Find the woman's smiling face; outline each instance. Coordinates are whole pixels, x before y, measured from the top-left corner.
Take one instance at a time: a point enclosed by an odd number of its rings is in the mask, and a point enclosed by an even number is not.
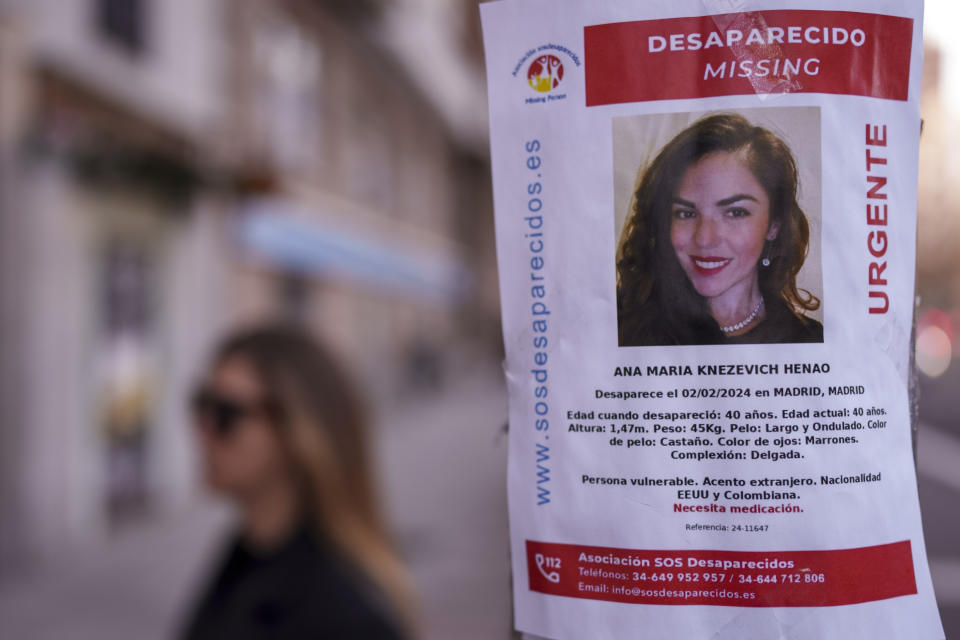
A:
[[[757,281],[757,264],[763,252],[765,241],[776,237],[777,225],[770,225],[769,199],[765,190],[737,153],[715,152],[703,157],[686,170],[673,197],[670,233],[671,241],[678,260],[697,292],[708,299],[731,298],[729,302],[748,301]]]

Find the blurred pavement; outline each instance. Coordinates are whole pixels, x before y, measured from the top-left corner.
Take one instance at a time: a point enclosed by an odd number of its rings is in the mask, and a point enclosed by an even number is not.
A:
[[[512,627],[506,493],[507,409],[503,373],[492,367],[474,371],[468,379],[453,385],[438,401],[382,419],[383,434],[378,443],[383,466],[384,496],[402,548],[420,586],[426,622],[426,640],[496,640],[508,638]]]
[[[921,377],[920,399],[919,466],[918,483],[927,547],[935,589],[947,639],[960,638],[960,420],[955,410],[957,391],[960,387],[960,358],[955,358],[949,370],[936,379]]]
[[[921,424],[919,444],[919,472],[918,481],[928,554],[935,589],[947,638],[960,638],[960,508],[960,436],[956,431],[951,433],[938,427]]]
[[[197,505],[183,513],[145,520],[115,536],[108,536],[92,545],[63,551],[63,556],[25,577],[18,576],[15,581],[0,581],[0,638],[15,640],[165,640],[173,636],[190,598],[203,574],[229,519],[223,508],[210,504]]]

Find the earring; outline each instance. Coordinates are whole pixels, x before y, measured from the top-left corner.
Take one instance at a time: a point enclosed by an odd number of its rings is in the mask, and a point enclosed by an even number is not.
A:
[[[765,246],[761,263],[763,267],[769,267],[771,263],[769,256],[770,249],[770,245],[768,241]]]

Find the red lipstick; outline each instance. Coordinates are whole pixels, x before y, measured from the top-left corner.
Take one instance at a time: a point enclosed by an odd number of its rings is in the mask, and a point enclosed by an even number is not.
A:
[[[709,276],[718,273],[724,269],[732,260],[728,258],[709,256],[694,256],[690,256],[694,270],[700,275]]]

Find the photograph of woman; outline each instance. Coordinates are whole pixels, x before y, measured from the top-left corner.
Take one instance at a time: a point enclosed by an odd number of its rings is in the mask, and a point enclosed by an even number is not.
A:
[[[758,343],[810,343],[823,341],[823,325],[809,314],[820,307],[819,298],[797,285],[797,276],[807,256],[811,227],[798,202],[798,167],[789,146],[775,134],[737,114],[717,114],[697,120],[669,141],[642,172],[619,241],[616,261],[619,340],[620,346]]]

